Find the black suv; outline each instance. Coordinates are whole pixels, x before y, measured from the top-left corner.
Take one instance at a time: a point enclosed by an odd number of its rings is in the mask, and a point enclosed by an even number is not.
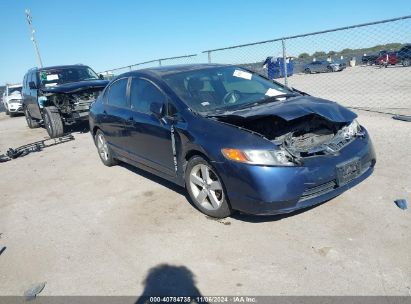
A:
[[[88,120],[89,109],[91,104],[108,83],[109,81],[101,79],[90,67],[83,65],[66,65],[31,69],[24,75],[22,92],[23,104],[23,109],[29,128],[37,128],[43,122],[50,137],[55,138],[64,135],[64,126],[74,123],[81,120]]]
[[[411,66],[411,44],[409,44],[404,46],[397,52],[397,56],[398,62],[402,63],[403,66]]]

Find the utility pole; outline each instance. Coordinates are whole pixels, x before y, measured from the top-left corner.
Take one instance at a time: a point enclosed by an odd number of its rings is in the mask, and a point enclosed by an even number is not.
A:
[[[38,61],[39,63],[39,67],[42,68],[43,66],[42,60],[40,54],[37,42],[35,38],[35,31],[32,26],[32,18],[30,14],[30,10],[28,9],[25,10],[26,19],[28,23],[29,29],[31,35],[31,39],[33,43],[37,56]]]

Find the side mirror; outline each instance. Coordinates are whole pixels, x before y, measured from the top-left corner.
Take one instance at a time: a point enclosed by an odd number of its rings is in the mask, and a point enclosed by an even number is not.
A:
[[[35,82],[31,81],[29,83],[29,88],[32,89],[37,89]]]
[[[104,76],[101,74],[99,74],[99,79],[104,80]]]
[[[162,116],[162,110],[163,104],[155,102],[154,102],[150,104],[150,111],[156,118],[160,119]]]

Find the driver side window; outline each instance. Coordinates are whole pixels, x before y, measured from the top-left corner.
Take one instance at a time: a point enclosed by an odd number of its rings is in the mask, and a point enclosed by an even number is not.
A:
[[[152,103],[166,104],[166,100],[165,96],[154,84],[147,80],[140,78],[133,78],[130,89],[131,108],[134,110],[142,113],[151,114],[150,107]]]

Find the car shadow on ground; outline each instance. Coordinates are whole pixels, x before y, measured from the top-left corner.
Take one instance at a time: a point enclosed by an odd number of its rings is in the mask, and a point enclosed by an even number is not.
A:
[[[194,204],[188,194],[185,188],[178,185],[163,178],[151,173],[144,170],[123,162],[120,162],[119,166],[120,166],[132,172],[150,180],[179,194],[185,197],[188,202],[193,208],[197,210],[196,206]]]
[[[255,223],[272,222],[281,220],[307,212],[323,204],[329,202],[327,201],[302,209],[289,213],[285,214],[273,215],[252,215],[243,213],[236,211],[229,217],[231,218],[240,221],[251,223]],[[126,163],[120,162],[119,166],[131,171],[160,185],[178,193],[186,198],[187,202],[195,209],[200,212],[192,201],[185,188],[175,184],[169,181],[142,169],[138,168]]]
[[[290,217],[296,216],[303,213],[308,212],[313,209],[318,207],[323,204],[324,204],[331,200],[331,199],[312,206],[292,212],[284,214],[272,215],[252,215],[238,212],[230,216],[234,219],[250,223],[256,223],[273,222],[278,221],[289,218]]]
[[[89,128],[89,122],[87,121],[83,121],[70,125],[66,125],[65,127],[64,134],[66,135],[68,134],[79,133],[81,134],[88,133],[90,129]]]
[[[162,264],[150,269],[146,277],[143,282],[144,290],[141,296],[136,300],[135,304],[153,303],[153,297],[190,297],[190,303],[199,303],[197,298],[202,296],[196,285],[195,276],[186,266],[175,266],[166,264]],[[183,302],[189,302],[184,300],[180,301],[171,299],[169,300],[161,299],[157,302],[163,303],[168,302],[172,303]]]

